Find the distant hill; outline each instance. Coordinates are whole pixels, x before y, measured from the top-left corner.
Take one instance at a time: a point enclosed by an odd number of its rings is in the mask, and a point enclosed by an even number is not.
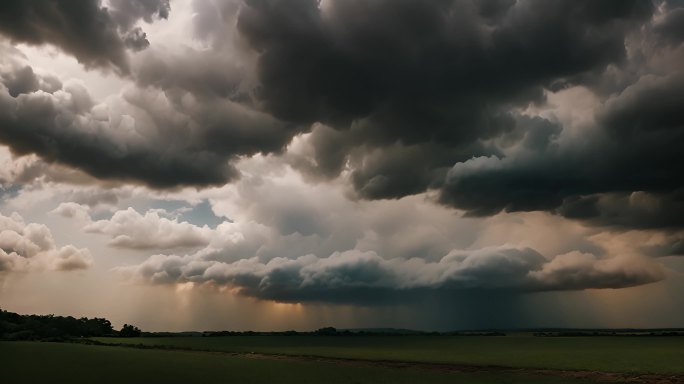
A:
[[[361,333],[384,334],[424,334],[428,332],[416,330],[399,328],[349,328],[347,329],[338,329],[342,332],[347,331],[354,333]]]

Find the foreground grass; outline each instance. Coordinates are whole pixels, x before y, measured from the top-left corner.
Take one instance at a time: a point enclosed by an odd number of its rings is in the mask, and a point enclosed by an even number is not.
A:
[[[223,337],[187,337],[119,339],[105,338],[97,340],[108,343],[155,345],[189,349],[232,352],[315,356],[343,358],[451,363],[471,365],[491,365],[511,367],[633,373],[684,374],[684,337],[548,337],[517,336],[495,337],[463,336],[373,336],[353,337],[323,336],[227,336]]]
[[[472,373],[434,372],[411,368],[397,369],[382,367],[339,365],[332,363],[257,359],[202,352],[123,348],[77,344],[26,342],[0,342],[0,360],[2,364],[2,380],[7,383],[40,383],[45,382],[78,384],[83,383],[143,383],[147,384],[160,383],[168,384],[183,383],[238,383],[242,384],[257,383],[301,384],[310,383],[358,383],[402,383],[501,384],[585,384],[589,382],[560,377],[537,377],[526,375],[509,375],[502,373]]]

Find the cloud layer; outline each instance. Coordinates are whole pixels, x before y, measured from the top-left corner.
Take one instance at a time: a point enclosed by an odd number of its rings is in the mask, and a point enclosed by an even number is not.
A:
[[[548,210],[580,217],[572,212],[576,202],[602,194],[623,195],[641,191],[669,201],[683,187],[678,177],[682,140],[681,93],[683,76],[677,63],[682,59],[681,35],[675,26],[682,9],[674,2],[615,1],[598,4],[588,1],[473,2],[469,1],[300,1],[195,3],[191,44],[166,50],[150,47],[129,63],[124,47],[136,38],[145,39],[136,23],[167,19],[172,11],[168,2],[84,1],[79,5],[62,3],[6,2],[8,20],[0,32],[16,42],[54,45],[90,66],[107,66],[129,71],[133,84],[119,95],[99,105],[82,86],[37,73],[20,59],[3,69],[0,97],[4,130],[0,137],[17,155],[34,153],[46,160],[79,168],[98,178],[142,183],[157,188],[218,185],[238,179],[240,172],[233,167],[239,157],[282,152],[302,133],[311,132],[299,152],[291,151],[285,159],[317,181],[345,176],[359,197],[369,199],[396,198],[438,189],[441,203],[483,216],[501,211]],[[560,118],[548,98],[581,87],[596,98],[596,107],[584,112],[586,140],[575,137],[571,123]],[[93,23],[68,23],[78,17]],[[93,29],[92,34],[66,27]],[[670,221],[651,226],[672,226]]]
[[[651,283],[663,279],[664,273],[661,267],[646,260],[622,258],[599,259],[595,255],[576,252],[556,256],[549,260],[532,249],[497,247],[468,251],[453,251],[436,262],[427,262],[423,259],[383,258],[373,252],[346,251],[321,258],[309,254],[295,258],[275,258],[264,263],[255,257],[228,263],[203,260],[200,254],[188,257],[156,255],[136,267],[124,267],[117,269],[127,277],[158,284],[181,283],[206,283],[227,286],[246,296],[282,302],[335,302],[363,304],[368,300],[376,300],[381,297],[388,302],[409,298],[417,291],[445,292],[462,290],[502,290],[510,292],[529,292],[559,290],[579,290],[593,288],[623,288]]]
[[[44,209],[81,224],[84,233],[123,253],[132,249],[148,259],[116,269],[133,280],[163,284],[191,283],[232,289],[248,296],[267,300],[357,303],[416,297],[425,292],[488,291],[519,293],[630,287],[661,281],[670,273],[663,258],[681,254],[684,225],[684,72],[684,34],[680,25],[684,12],[681,1],[579,0],[472,1],[468,0],[282,0],[268,1],[236,0],[178,2],[117,0],[38,1],[3,1],[0,10],[0,141],[1,211]],[[58,248],[46,226],[3,215],[0,269],[10,271],[41,265],[54,269],[84,269],[92,263],[88,251],[70,246]],[[194,221],[174,213],[177,208],[206,221]]]
[[[142,215],[131,209],[115,212],[111,219],[88,224],[86,230],[97,227],[113,237],[109,245],[134,247],[149,246],[160,252],[141,263],[115,269],[127,280],[156,284],[193,284],[228,288],[249,297],[286,302],[330,302],[360,304],[411,301],[429,292],[442,296],[465,291],[495,291],[520,293],[631,287],[659,281],[665,278],[665,270],[660,263],[620,240],[615,244],[601,232],[596,235],[581,226],[563,226],[558,222],[564,219],[549,215],[515,218],[509,223],[504,215],[489,223],[460,218],[422,198],[409,198],[381,203],[347,201],[339,186],[321,185],[313,188],[287,168],[267,177],[247,175],[239,182],[213,193],[221,199],[211,198],[214,211],[234,217],[212,229],[161,217],[166,213],[149,212]],[[205,244],[190,252],[164,252],[172,238],[179,247],[188,234],[204,234]],[[242,169],[272,168],[269,158],[243,165]],[[648,240],[655,252],[676,239],[660,238]],[[71,207],[63,206],[64,213],[72,213]]]

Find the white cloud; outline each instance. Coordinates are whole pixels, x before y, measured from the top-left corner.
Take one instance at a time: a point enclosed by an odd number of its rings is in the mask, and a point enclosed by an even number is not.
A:
[[[151,210],[142,215],[132,208],[115,212],[110,220],[98,220],[87,225],[84,230],[89,233],[105,234],[111,237],[109,245],[115,247],[138,249],[161,249],[188,248],[205,246],[209,244],[213,231],[207,226],[199,227],[187,222],[180,222],[176,219],[171,219],[160,216],[158,210]]]
[[[86,206],[72,202],[66,202],[60,204],[57,208],[50,212],[51,213],[59,215],[66,218],[75,218],[90,221],[90,214],[89,216],[90,208]]]
[[[22,217],[15,212],[9,216],[0,215],[0,271],[24,271],[37,270],[46,268],[56,270],[66,271],[70,270],[87,269],[92,265],[92,257],[88,249],[79,249],[72,245],[57,247],[48,227],[42,224],[32,223],[25,223]]]

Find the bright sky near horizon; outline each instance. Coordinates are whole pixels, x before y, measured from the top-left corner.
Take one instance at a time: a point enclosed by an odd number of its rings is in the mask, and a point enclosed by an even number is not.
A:
[[[393,327],[438,330],[530,327],[684,327],[684,6],[678,0],[479,0],[137,0],[3,0],[0,4],[0,308],[15,312],[106,317],[119,326],[130,322],[145,330],[304,330],[322,327]]]

